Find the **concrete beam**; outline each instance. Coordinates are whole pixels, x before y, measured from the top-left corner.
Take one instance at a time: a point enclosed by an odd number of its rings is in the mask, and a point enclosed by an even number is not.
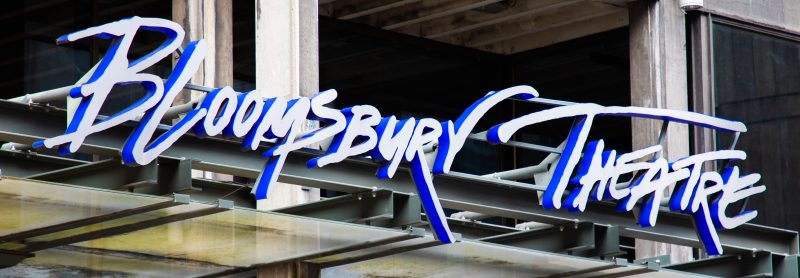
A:
[[[544,13],[555,9],[585,1],[586,0],[570,0],[566,1],[556,0],[546,0],[542,1],[522,1],[516,2],[503,11],[495,13],[490,13],[482,11],[467,11],[462,14],[455,15],[430,21],[423,23],[423,27],[420,35],[430,39],[435,39],[466,32],[481,28],[516,20],[520,18],[536,14]]]
[[[624,9],[603,4],[588,2],[579,2],[571,5],[560,6],[541,14],[534,14],[472,32],[450,40],[464,45],[507,54],[528,50],[601,32],[627,25],[627,16]]]
[[[382,29],[393,30],[406,26],[416,24],[427,21],[455,14],[478,8],[499,2],[502,0],[462,0],[460,1],[438,1],[441,2],[447,2],[435,7],[428,7],[424,6],[419,11],[417,15],[406,20],[399,20],[395,22],[391,22],[383,26]]]
[[[334,14],[337,19],[345,20],[349,20],[378,13],[413,3],[418,2],[422,0],[402,0],[398,1],[394,0],[388,1],[371,1],[367,2],[359,3],[361,5],[353,5],[348,7],[353,7],[351,11],[346,11],[334,10]]]

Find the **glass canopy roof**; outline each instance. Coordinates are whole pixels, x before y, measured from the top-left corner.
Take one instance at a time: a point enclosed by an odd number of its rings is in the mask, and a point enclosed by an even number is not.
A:
[[[235,207],[221,212],[121,234],[37,251],[33,257],[24,260],[18,265],[0,270],[0,276],[87,275],[129,275],[154,277],[195,276],[211,274],[232,269],[270,263],[365,242],[405,235],[403,231],[321,220]],[[529,250],[466,240],[459,243],[433,247],[323,269],[323,277],[365,277],[388,276],[419,277],[518,277],[545,276],[589,269],[606,269],[592,274],[634,273],[644,266],[617,266],[612,262]],[[0,184],[0,236],[173,200],[168,198],[3,177]],[[47,241],[147,220],[166,217],[213,207],[216,205],[193,202],[72,229],[28,238],[32,242]],[[434,240],[430,235],[419,238],[312,260],[318,264]],[[685,274],[674,272],[650,272],[646,277],[680,277]],[[0,249],[14,250],[24,247],[23,242],[0,243]]]

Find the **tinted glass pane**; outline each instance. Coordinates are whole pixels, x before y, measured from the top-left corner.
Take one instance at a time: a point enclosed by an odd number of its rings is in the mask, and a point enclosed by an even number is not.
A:
[[[793,148],[800,134],[800,112],[797,108],[800,103],[800,43],[755,32],[715,23],[713,31],[713,41],[715,100],[716,116],[745,122],[749,130],[740,137],[737,148],[748,152],[747,160],[739,163],[743,173],[760,173],[762,177],[761,183],[767,186],[767,192],[751,198],[747,207],[759,210],[759,215],[754,222],[796,230],[800,228],[800,215],[798,202],[792,201],[800,192],[800,186],[795,182],[800,175],[800,153]],[[719,149],[730,145],[730,136],[719,135],[718,139]]]

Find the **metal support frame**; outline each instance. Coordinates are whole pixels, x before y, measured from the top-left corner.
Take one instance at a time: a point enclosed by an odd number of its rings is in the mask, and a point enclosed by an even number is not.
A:
[[[615,208],[615,204],[606,202],[593,202],[588,210],[580,214],[574,214],[564,210],[546,210],[537,204],[538,192],[543,191],[545,186],[509,181],[492,179],[469,174],[451,172],[450,174],[436,175],[434,182],[442,205],[447,208],[551,224],[574,223],[576,219],[601,225],[619,227],[620,235],[702,248],[690,216],[661,209],[656,227],[642,228],[635,224],[632,212],[618,213]],[[351,193],[380,189],[384,189],[410,195],[416,191],[407,168],[401,167],[393,179],[379,180],[373,175],[379,165],[367,159],[353,158],[321,168],[312,169],[306,168],[306,161],[321,154],[317,150],[300,150],[289,155],[278,181]],[[192,157],[192,168],[202,170],[254,178],[261,172],[264,159],[256,152],[241,153],[238,142],[216,138],[200,139],[187,134],[161,155],[162,157],[176,159]],[[60,135],[64,128],[64,112],[56,110],[45,111],[41,108],[8,101],[0,101],[0,140],[28,144],[41,139]],[[718,231],[725,252],[749,251],[755,248],[782,254],[798,254],[798,236],[797,232],[751,224],[745,224],[735,229]],[[98,154],[117,155],[120,147],[132,130],[131,125],[121,125],[88,137],[79,151]]]
[[[86,164],[89,162],[78,160],[41,154],[27,150],[21,151],[0,150],[0,166],[3,175],[20,177],[24,177],[41,173],[59,170],[64,168]]]
[[[471,220],[452,218],[448,218],[447,220],[450,227],[451,231],[461,234],[464,239],[479,239],[511,233],[518,232],[519,230],[514,228]]]
[[[586,251],[594,248],[594,225],[590,223],[583,222],[572,225],[562,225],[539,229],[529,230],[480,239],[482,241],[531,249],[549,252],[560,253],[567,253],[571,254],[575,252]]]
[[[115,190],[126,190],[132,192],[160,195],[191,189],[191,161],[181,159],[159,158],[157,162],[139,167],[129,167],[122,164],[119,159],[113,158],[100,161],[76,165],[74,166],[28,176],[26,178],[31,179]]]
[[[256,208],[256,202],[249,191],[252,185],[246,184],[242,184],[231,182],[224,182],[207,179],[197,178],[191,178],[191,188],[186,190],[176,191],[179,193],[187,194],[191,195],[193,199],[202,202],[213,202],[218,199],[224,199],[232,201],[239,207]]]
[[[417,196],[397,193],[387,190],[375,190],[341,196],[319,201],[274,210],[274,212],[331,220],[354,223],[362,223],[375,226],[390,227],[399,227],[421,223],[421,202]]]
[[[755,251],[743,253],[719,256],[701,260],[665,266],[663,268],[668,269],[702,274],[721,277],[798,277],[798,255],[793,255],[789,256],[776,254],[766,251]]]
[[[585,256],[592,257],[598,257],[602,259],[606,259],[627,254],[627,252],[622,250],[620,243],[620,231],[619,227],[609,226],[595,225],[595,248],[589,251],[589,253]]]

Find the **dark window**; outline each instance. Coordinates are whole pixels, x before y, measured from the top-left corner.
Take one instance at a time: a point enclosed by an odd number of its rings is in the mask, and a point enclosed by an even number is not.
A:
[[[105,54],[110,40],[87,38],[74,42],[58,45],[55,42],[58,37],[69,33],[135,16],[166,18],[171,18],[171,5],[153,0],[131,1],[121,0],[27,0],[25,1],[3,1],[0,7],[5,11],[11,11],[0,16],[0,22],[3,26],[1,44],[3,49],[0,53],[0,73],[4,77],[0,85],[0,97],[6,99],[56,88],[74,85]],[[117,86],[100,112],[103,114],[113,114],[140,98],[145,93],[137,86]],[[138,32],[129,55],[130,59],[139,57],[159,46],[163,40],[163,35],[152,32]],[[170,73],[171,62],[168,58],[145,71],[165,77]],[[65,101],[50,103],[55,106],[63,106]]]
[[[800,185],[796,182],[800,174],[800,152],[792,150],[800,137],[800,62],[800,42],[717,23],[713,27],[713,54],[715,110],[716,116],[745,122],[749,131],[741,135],[736,148],[748,152],[747,160],[738,163],[743,174],[760,173],[762,178],[759,184],[765,184],[768,189],[764,193],[751,197],[747,205],[749,209],[758,209],[759,213],[755,223],[792,229],[800,229],[800,204],[792,199],[800,194]],[[730,145],[731,139],[729,135],[720,135],[717,140],[718,148],[725,148]]]

